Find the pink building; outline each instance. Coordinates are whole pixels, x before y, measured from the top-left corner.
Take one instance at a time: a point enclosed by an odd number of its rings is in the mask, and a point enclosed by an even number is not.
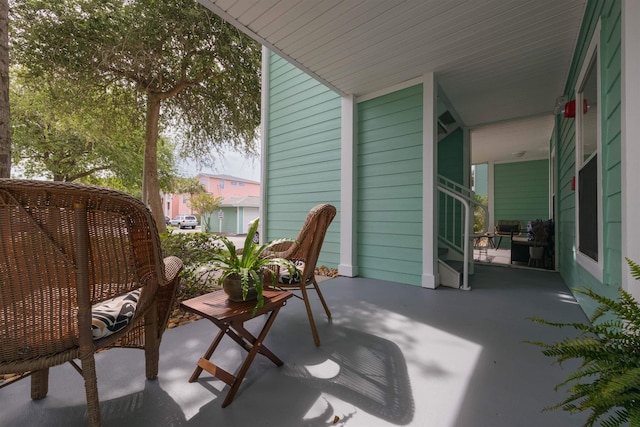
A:
[[[260,198],[260,183],[258,182],[232,176],[228,175],[215,175],[200,173],[195,177],[204,187],[207,193],[211,194],[216,197],[223,197],[224,200],[228,201],[249,196]],[[191,195],[186,193],[184,194],[165,194],[162,196],[163,200],[163,208],[166,216],[173,218],[177,215],[193,213],[188,201]]]
[[[217,197],[222,197],[227,200],[231,198],[238,198],[248,196],[260,197],[260,184],[261,183],[227,175],[219,175],[199,174],[195,176],[199,182],[203,184],[207,192]]]

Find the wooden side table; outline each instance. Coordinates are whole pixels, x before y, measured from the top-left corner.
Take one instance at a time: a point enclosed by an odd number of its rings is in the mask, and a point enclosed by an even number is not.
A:
[[[231,302],[224,291],[220,290],[181,302],[181,307],[212,321],[220,330],[203,356],[197,361],[197,366],[188,382],[193,382],[197,380],[201,373],[205,370],[231,387],[222,404],[223,409],[231,403],[255,356],[259,353],[270,359],[277,366],[282,366],[283,362],[264,345],[263,341],[267,335],[278,313],[292,294],[286,291],[264,290],[265,304],[254,312],[256,301],[236,302]],[[232,374],[217,366],[209,360],[225,334],[231,338],[249,353],[236,375]],[[252,318],[269,313],[269,318],[256,338],[244,328],[244,323]]]

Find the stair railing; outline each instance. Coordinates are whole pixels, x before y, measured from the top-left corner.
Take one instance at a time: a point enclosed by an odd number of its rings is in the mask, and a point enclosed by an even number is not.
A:
[[[488,229],[488,212],[485,206],[476,202],[473,191],[469,188],[461,185],[445,177],[438,175],[438,190],[444,197],[441,202],[439,220],[439,239],[443,241],[449,246],[461,252],[463,257],[463,281],[461,289],[465,290],[469,290],[469,266],[471,265],[473,254],[470,247],[470,242],[474,237],[471,232],[472,222],[472,207],[479,206],[485,211],[485,229],[483,235]]]

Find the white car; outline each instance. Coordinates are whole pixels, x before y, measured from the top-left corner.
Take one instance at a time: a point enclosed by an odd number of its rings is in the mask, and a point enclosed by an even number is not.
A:
[[[180,229],[185,228],[190,228],[195,229],[198,224],[197,219],[194,215],[179,215],[170,220],[170,225],[176,226]]]

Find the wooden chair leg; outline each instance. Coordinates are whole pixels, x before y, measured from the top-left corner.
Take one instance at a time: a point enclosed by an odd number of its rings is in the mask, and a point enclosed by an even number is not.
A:
[[[316,291],[323,306],[327,316],[330,321],[331,319],[331,313],[325,300],[322,293],[321,292],[318,284],[314,276],[313,281],[313,285]]]
[[[40,370],[31,372],[31,398],[35,400],[41,399],[47,396],[48,390],[48,386],[49,368],[45,368]]]
[[[316,326],[314,321],[309,299],[306,287],[304,284],[301,284],[300,289],[301,289],[303,301],[304,301],[311,328],[314,341],[316,347],[320,347],[320,342],[319,337]]]
[[[155,379],[158,373],[160,336],[158,329],[158,311],[156,301],[148,311],[145,316],[145,328],[144,332],[145,336],[145,346],[144,348],[145,356],[146,379]]]
[[[97,382],[96,369],[94,354],[82,358],[82,373],[84,378],[87,403],[87,412],[89,420],[89,425],[92,427],[101,427],[101,420]]]

